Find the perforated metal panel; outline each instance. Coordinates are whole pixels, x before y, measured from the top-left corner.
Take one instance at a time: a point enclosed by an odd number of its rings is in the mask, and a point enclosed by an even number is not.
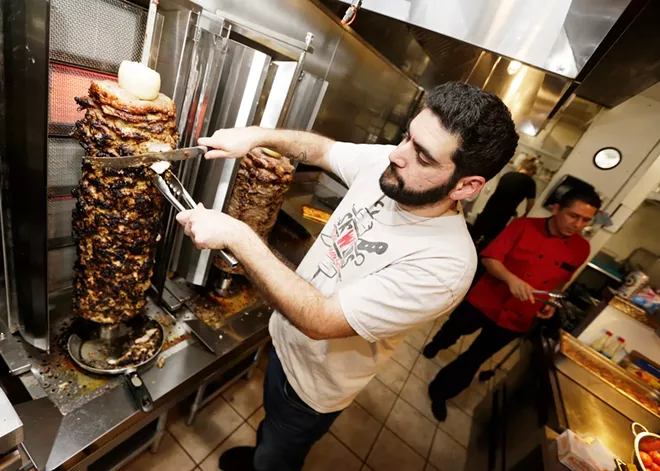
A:
[[[71,234],[72,211],[76,202],[72,196],[67,198],[50,198],[48,201],[48,239],[51,241],[59,239],[70,238]]]
[[[116,76],[92,72],[74,67],[51,63],[49,67],[49,134],[62,135],[69,135],[72,129],[73,124],[84,115],[83,111],[79,110],[74,98],[87,96],[91,80],[117,80]]]
[[[50,45],[50,59],[84,67],[116,73],[122,60],[140,61],[146,28],[147,16],[146,10],[119,0],[51,0]]]
[[[52,137],[48,139],[48,178],[49,192],[63,195],[62,191],[67,191],[71,188],[77,185],[81,175],[81,161],[86,152],[77,142],[71,138],[54,138]]]

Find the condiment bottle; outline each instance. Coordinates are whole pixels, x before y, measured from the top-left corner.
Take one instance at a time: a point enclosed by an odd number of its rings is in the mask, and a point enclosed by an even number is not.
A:
[[[623,348],[625,341],[622,337],[618,337],[615,339],[611,339],[606,344],[601,352],[605,356],[610,359],[612,358]]]
[[[609,330],[605,330],[605,332],[594,341],[590,346],[597,351],[600,352],[604,347],[613,334]]]

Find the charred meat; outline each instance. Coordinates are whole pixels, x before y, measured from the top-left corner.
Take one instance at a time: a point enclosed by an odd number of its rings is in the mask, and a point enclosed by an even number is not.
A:
[[[73,235],[77,244],[73,299],[74,313],[95,322],[113,324],[131,319],[143,309],[146,303],[146,292],[149,287],[160,229],[164,200],[152,181],[152,171],[145,166],[120,169],[102,168],[83,158],[81,181],[74,193],[77,203],[73,212]],[[108,157],[135,155],[148,152],[155,143],[176,147],[178,136],[176,129],[174,102],[161,93],[155,100],[140,100],[111,81],[92,81],[88,97],[75,98],[86,115],[76,123],[73,134],[89,156]]]
[[[284,201],[284,197],[292,182],[294,168],[287,158],[271,156],[263,153],[260,149],[256,149],[241,159],[228,207],[229,215],[246,223],[263,239],[267,239],[275,223],[280,209]],[[219,257],[215,257],[214,262],[217,267],[227,272],[242,273],[240,266],[232,269]]]

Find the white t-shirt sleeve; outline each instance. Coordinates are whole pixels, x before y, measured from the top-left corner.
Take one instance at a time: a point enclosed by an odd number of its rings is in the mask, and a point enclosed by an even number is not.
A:
[[[386,165],[389,155],[396,146],[388,145],[360,144],[337,142],[333,144],[330,151],[329,158],[330,165],[334,174],[338,176],[349,188],[363,171],[377,166],[379,174]]]
[[[374,342],[406,332],[451,310],[461,301],[465,293],[455,293],[434,274],[420,266],[407,263],[398,263],[366,277],[339,290],[338,295],[346,320],[358,334],[369,342]]]

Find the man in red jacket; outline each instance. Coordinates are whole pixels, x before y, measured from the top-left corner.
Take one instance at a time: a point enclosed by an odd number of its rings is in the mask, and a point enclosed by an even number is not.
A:
[[[590,252],[589,243],[579,234],[596,214],[601,204],[600,197],[592,190],[573,189],[566,193],[554,207],[551,218],[522,218],[513,221],[480,253],[486,272],[467,295],[466,300],[454,310],[445,324],[422,352],[428,358],[433,358],[439,351],[449,348],[462,336],[482,330],[470,347],[440,371],[429,387],[434,416],[441,422],[447,418],[446,400],[455,396],[468,387],[482,364],[495,353],[529,329],[535,317],[550,318],[555,310],[534,300],[533,290],[560,290],[570,279],[572,275],[586,260]]]

